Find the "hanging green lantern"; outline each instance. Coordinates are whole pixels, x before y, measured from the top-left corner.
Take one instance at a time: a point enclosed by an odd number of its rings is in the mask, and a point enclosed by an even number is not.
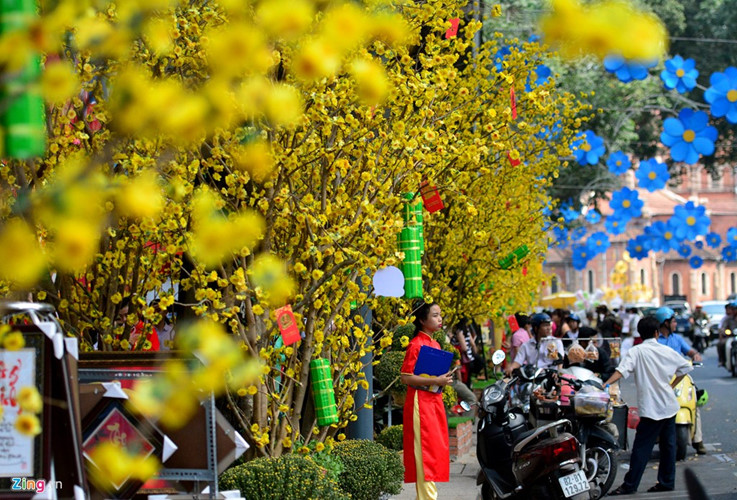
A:
[[[405,201],[403,209],[403,218],[405,227],[412,227],[414,226],[419,228],[419,238],[421,255],[424,255],[425,250],[424,243],[423,209],[421,198],[415,198],[414,193],[405,193],[404,196]],[[414,198],[418,201],[413,202]]]
[[[326,426],[339,423],[333,383],[330,367],[328,360],[321,358],[315,358],[310,363],[311,384],[317,417],[317,422],[319,426]]]
[[[412,226],[403,228],[399,236],[399,250],[404,253],[404,258],[401,267],[405,279],[404,290],[404,297],[410,299],[418,299],[423,297],[422,274],[421,253],[420,249],[419,232],[417,226]]]
[[[11,158],[26,159],[44,155],[46,142],[44,103],[37,82],[41,73],[40,55],[34,53],[22,69],[6,79],[0,88],[0,102],[3,110],[0,115],[0,123],[5,130],[4,138],[5,154]],[[13,31],[27,30],[37,16],[37,8],[35,0],[3,0],[0,6],[0,36]]]
[[[529,254],[529,250],[527,245],[522,245],[506,256],[498,261],[500,267],[505,270],[510,268],[511,266],[520,261]]]

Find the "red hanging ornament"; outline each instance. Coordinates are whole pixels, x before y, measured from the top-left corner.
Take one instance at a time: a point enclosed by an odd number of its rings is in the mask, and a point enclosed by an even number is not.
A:
[[[517,320],[515,316],[514,315],[510,315],[507,319],[510,329],[513,332],[517,332],[515,331],[519,330],[519,325]]]
[[[527,266],[526,265],[522,267],[522,274],[523,276],[527,276],[528,272]]]
[[[427,180],[422,180],[420,187],[420,191],[425,209],[431,214],[444,208],[444,204],[439,194],[438,190],[435,186],[430,184]]]
[[[281,334],[284,346],[290,345],[300,340],[301,338],[298,326],[294,315],[291,308],[291,305],[288,304],[283,307],[276,310],[275,314],[278,327]]]
[[[512,167],[515,167],[521,164],[521,159],[516,159],[512,158],[511,154],[508,150],[508,159]]]
[[[447,30],[445,34],[445,38],[448,39],[456,36],[458,32],[460,19],[458,18],[453,18],[449,20],[451,27]]]

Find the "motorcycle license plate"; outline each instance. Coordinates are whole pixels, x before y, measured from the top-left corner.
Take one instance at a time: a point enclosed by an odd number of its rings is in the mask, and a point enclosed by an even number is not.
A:
[[[559,478],[559,483],[566,498],[570,497],[588,490],[591,488],[586,478],[584,471],[579,471],[572,474]]]

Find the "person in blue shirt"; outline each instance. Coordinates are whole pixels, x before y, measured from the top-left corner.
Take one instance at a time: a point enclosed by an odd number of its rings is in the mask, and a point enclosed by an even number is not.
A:
[[[696,362],[701,362],[702,358],[698,351],[690,346],[682,336],[674,332],[676,326],[675,311],[668,307],[660,307],[655,312],[655,317],[660,326],[659,329],[660,336],[656,339],[659,343],[670,347],[681,354],[690,358]],[[700,409],[697,405],[694,425],[695,429],[693,441],[693,446],[698,454],[703,455],[707,453],[703,441]]]

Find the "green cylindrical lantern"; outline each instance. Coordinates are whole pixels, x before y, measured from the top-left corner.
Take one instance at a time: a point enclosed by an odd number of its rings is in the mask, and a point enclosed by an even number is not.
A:
[[[315,358],[310,363],[311,384],[317,417],[317,422],[319,426],[325,426],[335,424],[339,421],[338,416],[332,377],[328,360],[320,358]]]
[[[424,245],[423,209],[423,204],[421,199],[417,198],[417,202],[412,203],[416,196],[412,193],[405,193],[404,196],[405,201],[403,211],[403,219],[406,227],[410,227],[415,226],[419,228],[419,238],[421,255],[424,255],[425,248]]]
[[[404,253],[404,259],[402,263],[402,270],[405,279],[404,290],[404,297],[410,299],[418,299],[423,297],[421,255],[419,237],[419,230],[417,226],[412,226],[403,228],[399,236],[399,250]]]
[[[514,251],[498,261],[501,268],[506,270],[516,263],[520,261],[529,254],[529,250],[527,245],[522,245],[514,250]]]
[[[43,155],[45,151],[45,117],[43,100],[37,82],[41,73],[41,66],[39,54],[33,54],[22,70],[7,79],[0,90],[0,100],[4,105],[4,110],[0,116],[0,121],[5,131],[4,142],[6,155],[11,158],[26,159]],[[0,4],[0,36],[12,31],[28,29],[38,14],[35,0],[3,0]]]

